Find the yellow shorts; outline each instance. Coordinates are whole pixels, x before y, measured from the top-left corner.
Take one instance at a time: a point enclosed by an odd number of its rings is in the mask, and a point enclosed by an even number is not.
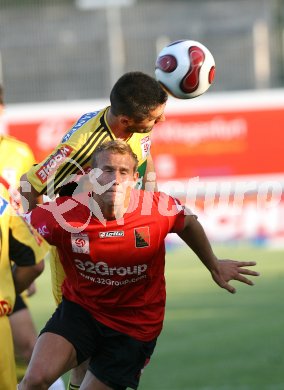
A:
[[[60,261],[58,252],[56,247],[55,246],[51,246],[51,248],[46,258],[50,262],[51,276],[52,292],[57,306],[62,300],[62,292],[61,287],[63,282],[65,278],[65,273],[62,265]]]
[[[16,371],[14,355],[14,351],[12,335],[9,320],[7,316],[2,316],[0,319],[0,343],[1,347],[0,360],[0,390],[15,390],[17,386]]]

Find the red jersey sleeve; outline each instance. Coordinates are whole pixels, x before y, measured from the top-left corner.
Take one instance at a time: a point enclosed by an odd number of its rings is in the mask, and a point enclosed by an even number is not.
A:
[[[57,223],[56,219],[54,217],[52,212],[48,208],[44,208],[49,205],[48,204],[39,205],[28,214],[24,217],[38,232],[49,244],[54,245],[54,240]]]
[[[191,215],[196,216],[190,209],[183,205],[181,203],[179,199],[172,197],[166,194],[161,192],[159,196],[159,210],[160,214],[168,217],[169,227],[169,233],[178,233],[182,231],[184,227],[184,220],[186,215]]]
[[[72,212],[76,214],[76,210],[77,206],[84,205],[88,200],[88,194],[83,193],[75,197],[60,197],[54,201],[39,205],[30,213],[28,222],[37,229],[37,230],[46,240],[50,244],[56,246],[61,243],[61,234],[63,230],[70,232],[77,232],[82,230],[86,224],[83,223],[78,226],[72,226],[72,222],[66,220],[66,216],[74,215]],[[90,214],[90,210],[86,217],[87,222]]]

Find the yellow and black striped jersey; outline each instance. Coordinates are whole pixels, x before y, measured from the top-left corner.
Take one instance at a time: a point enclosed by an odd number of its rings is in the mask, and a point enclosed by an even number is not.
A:
[[[51,198],[55,194],[59,192],[61,186],[73,175],[82,172],[88,172],[91,168],[91,161],[92,155],[96,148],[102,143],[116,138],[112,132],[106,120],[106,114],[109,107],[103,108],[103,110],[84,114],[70,130],[66,133],[61,142],[47,158],[42,162],[34,166],[28,171],[27,176],[28,180],[38,193],[43,194],[48,194]],[[127,141],[138,158],[139,163],[138,168],[140,178],[144,176],[146,168],[147,160],[150,150],[151,141],[148,134],[133,133]]]

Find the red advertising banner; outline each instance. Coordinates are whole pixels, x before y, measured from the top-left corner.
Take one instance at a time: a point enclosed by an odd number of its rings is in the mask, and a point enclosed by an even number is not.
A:
[[[38,162],[39,161],[46,157],[60,141],[64,135],[73,124],[77,118],[71,116],[68,118],[64,117],[42,118],[19,121],[14,121],[11,118],[7,124],[8,134],[9,134],[29,144],[33,151]]]
[[[202,97],[188,101],[175,99],[168,102],[166,113],[166,121],[156,125],[152,134],[152,154],[155,161],[158,179],[163,180],[185,179],[197,176],[202,177],[268,174],[284,173],[284,160],[282,155],[284,142],[284,91],[257,92],[224,94],[214,96]],[[28,143],[33,150],[38,161],[47,156],[73,124],[82,114],[100,109],[109,103],[105,101],[55,103],[20,106],[15,106],[8,108],[5,120],[5,131],[10,134]]]
[[[158,125],[153,134],[152,152],[156,160],[156,167],[158,175],[161,179],[185,178],[197,176],[205,177],[212,176],[223,176],[246,175],[277,173],[283,172],[284,162],[282,157],[284,140],[284,106],[283,109],[274,109],[226,112],[191,114],[169,114],[166,121]]]

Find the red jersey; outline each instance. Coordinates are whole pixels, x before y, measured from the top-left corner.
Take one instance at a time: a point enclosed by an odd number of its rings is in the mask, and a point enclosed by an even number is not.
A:
[[[39,206],[30,213],[31,222],[50,244],[57,246],[66,275],[62,288],[63,294],[65,298],[82,306],[96,319],[107,326],[143,341],[149,341],[158,336],[163,324],[166,296],[164,270],[165,260],[165,248],[164,239],[168,233],[182,231],[184,222],[184,209],[177,200],[163,193],[153,193],[133,189],[129,207],[122,220],[101,221],[90,212],[90,206],[87,202],[94,200],[86,195],[81,195],[77,197],[62,197],[53,202]]]

